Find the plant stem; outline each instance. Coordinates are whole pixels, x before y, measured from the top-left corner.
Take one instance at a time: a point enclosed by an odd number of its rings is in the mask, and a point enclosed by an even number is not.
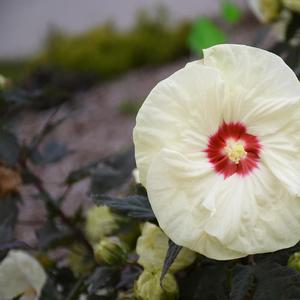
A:
[[[44,199],[45,199],[46,203],[52,210],[62,221],[74,234],[84,245],[91,255],[93,255],[93,249],[83,233],[65,214],[53,199],[51,195],[49,193],[45,188],[41,180],[30,170],[26,167],[26,170],[36,178],[37,179],[33,182],[38,191],[42,194]]]
[[[75,285],[68,295],[66,299],[67,300],[78,300],[79,298],[79,296],[83,289],[85,281],[85,277],[81,277],[76,283]]]

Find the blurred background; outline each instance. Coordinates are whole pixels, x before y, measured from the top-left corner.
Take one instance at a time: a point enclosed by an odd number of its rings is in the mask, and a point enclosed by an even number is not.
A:
[[[188,61],[202,58],[202,49],[221,43],[238,43],[256,46],[271,50],[283,56],[295,72],[299,72],[299,44],[297,38],[299,23],[299,8],[291,9],[269,5],[266,10],[259,1],[233,0],[156,0],[83,0],[0,0],[0,112],[1,116],[0,149],[0,161],[18,151],[18,160],[0,169],[0,178],[8,178],[10,185],[0,187],[4,196],[18,188],[23,199],[16,229],[18,238],[32,245],[36,244],[36,229],[44,223],[47,213],[44,202],[36,200],[38,192],[43,194],[45,188],[54,199],[60,199],[59,205],[68,216],[72,216],[91,204],[90,193],[120,193],[128,188],[134,164],[132,146],[132,132],[137,111],[152,88],[161,80],[185,65]],[[26,163],[33,173],[28,174],[26,169],[22,169]],[[33,181],[33,174],[38,177],[40,181]],[[256,3],[251,11],[249,2]],[[7,175],[8,169],[13,171]]]

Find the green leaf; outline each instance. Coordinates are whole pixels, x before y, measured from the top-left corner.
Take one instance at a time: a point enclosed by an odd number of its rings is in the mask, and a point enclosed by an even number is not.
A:
[[[128,178],[132,176],[132,171],[135,167],[135,162],[133,146],[130,149],[124,152],[113,155],[101,161],[95,168],[91,170],[91,185],[90,189],[92,194],[103,194],[115,188],[119,188]]]
[[[253,295],[253,300],[291,300],[300,299],[300,275],[298,272],[277,263],[267,262],[262,264],[254,266],[254,272],[256,280],[256,286],[255,291]]]
[[[191,50],[196,53],[201,54],[203,49],[208,48],[217,44],[225,43],[226,39],[226,35],[224,31],[215,24],[214,22],[207,18],[202,17],[197,20],[192,27],[191,31],[188,37],[188,45]]]
[[[19,240],[12,240],[14,241],[4,243],[0,243],[0,251],[5,251],[13,249],[30,249],[30,246],[24,242]]]
[[[240,21],[242,17],[242,12],[240,8],[235,4],[228,0],[223,0],[221,3],[221,10],[223,19],[229,23],[234,24]]]
[[[39,248],[43,250],[56,248],[57,247],[65,245],[70,245],[74,238],[71,232],[65,228],[58,228],[52,219],[48,221],[43,226],[36,230],[36,235],[38,240],[38,244]]]
[[[12,245],[15,241],[14,230],[17,219],[18,213],[18,209],[17,205],[20,200],[20,199],[19,195],[12,195],[14,196],[9,196],[5,198],[1,198],[0,201],[0,261],[3,257],[3,256],[9,248],[8,245]]]
[[[248,265],[241,265],[239,264],[235,266],[233,270],[232,283],[230,295],[230,300],[245,300],[248,295],[253,288],[254,286],[254,277],[253,270],[252,266]]]
[[[276,256],[272,253],[263,255],[257,260],[255,265],[236,265],[233,269],[232,286],[230,296],[230,300],[242,300],[246,299],[261,300],[291,300],[300,299],[300,274],[294,270],[287,267],[286,264],[286,259],[283,251],[278,251]],[[281,265],[279,262],[283,263],[285,265]]]
[[[146,220],[153,221],[155,220],[155,216],[152,209],[150,204],[148,198],[142,196],[136,195],[130,196],[123,198],[119,198],[101,195],[92,195],[94,202],[98,205],[105,205],[117,211],[130,217],[142,220]]]
[[[162,286],[163,280],[169,269],[175,260],[182,248],[182,246],[179,246],[176,244],[171,240],[169,240],[169,243],[168,248],[164,262],[163,268],[161,273],[160,282],[161,288]]]
[[[95,161],[78,169],[71,172],[65,180],[66,184],[73,184],[91,175],[91,185],[90,189],[93,194],[102,194],[112,189],[113,188],[118,187],[126,181],[130,177],[135,166],[134,151],[132,146],[126,151],[111,155],[102,159]]]
[[[55,142],[49,142],[43,147],[42,151],[38,151],[37,149],[31,152],[31,156],[30,157],[33,163],[40,165],[48,164],[57,162],[65,158],[65,157],[73,152],[67,149],[67,147],[63,144],[62,144]]]
[[[0,129],[0,161],[4,161],[8,165],[12,166],[16,165],[19,159],[21,150],[20,151],[20,146],[17,139],[15,135],[9,131],[5,129]]]
[[[203,258],[201,262],[195,265],[191,269],[187,271],[187,275],[183,277],[178,277],[178,281],[180,289],[180,300],[228,300],[229,298],[228,273],[229,267],[232,262],[228,262],[216,261],[209,259]]]

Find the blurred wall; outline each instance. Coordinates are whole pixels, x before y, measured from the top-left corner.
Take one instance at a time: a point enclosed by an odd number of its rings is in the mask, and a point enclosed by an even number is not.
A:
[[[146,9],[153,10],[156,6],[161,5],[166,6],[174,20],[194,17],[198,15],[213,15],[217,14],[219,7],[219,0],[115,0],[0,0],[0,58],[22,56],[30,55],[40,48],[50,27],[59,27],[65,31],[74,33],[83,31],[91,27],[108,20],[112,20],[121,28],[125,28],[133,24],[137,10]],[[245,8],[245,0],[232,0]]]

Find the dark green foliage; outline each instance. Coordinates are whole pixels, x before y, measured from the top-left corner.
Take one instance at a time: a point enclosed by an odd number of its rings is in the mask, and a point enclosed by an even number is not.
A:
[[[87,280],[87,284],[90,288],[89,287],[89,292],[91,295],[96,293],[95,292],[99,289],[113,287],[118,283],[120,274],[118,269],[117,269],[113,267],[104,266],[100,266],[102,267],[97,267],[95,270]]]
[[[109,156],[103,159],[98,160],[71,172],[67,178],[66,181],[67,184],[73,184],[91,175],[91,190],[92,194],[101,194],[119,186],[131,177],[132,171],[135,167],[134,151],[132,146],[128,150],[114,155]]]
[[[36,231],[36,235],[38,239],[38,245],[39,249],[43,250],[50,249],[57,247],[62,247],[60,246],[66,245],[66,246],[71,244],[73,239],[72,233],[66,228],[61,227],[60,229],[54,222],[53,220],[48,220],[48,222],[46,223]]]
[[[148,220],[153,221],[155,220],[155,216],[153,212],[150,204],[148,198],[142,196],[136,195],[130,196],[123,198],[119,198],[102,195],[92,195],[94,202],[98,205],[105,205],[113,209],[130,217],[142,220]]]
[[[181,300],[229,300],[228,270],[229,271],[230,262],[220,262],[208,259],[204,259],[189,270],[185,276],[179,279],[180,290]]]
[[[18,162],[20,155],[21,149],[17,139],[16,136],[6,129],[0,128],[0,161],[6,164],[11,166],[15,166]]]
[[[230,297],[231,300],[242,300],[247,299],[247,298],[251,293],[254,286],[254,282],[255,280],[253,266],[249,265],[242,265],[238,264],[233,268],[232,275],[232,279]]]
[[[253,266],[254,274],[256,281],[255,292],[254,290],[253,299],[256,300],[278,300],[282,299],[287,300],[293,300],[300,299],[300,274],[293,270],[274,262],[270,262],[266,262],[255,266]]]
[[[18,215],[18,208],[17,206],[20,201],[20,196],[16,194],[14,195],[7,196],[4,198],[0,198],[0,262],[8,250],[15,248],[26,248],[27,245],[15,239],[15,235],[14,231]]]
[[[161,274],[160,281],[161,287],[162,285],[163,280],[169,269],[175,260],[182,248],[182,246],[179,246],[176,244],[171,240],[169,240],[168,250],[167,251],[166,256]]]
[[[37,149],[31,153],[31,159],[33,163],[41,165],[53,163],[55,163],[63,159],[68,155],[72,153],[72,151],[68,150],[66,146],[62,144],[52,141],[53,142],[49,142],[43,146],[42,150],[40,151]]]

